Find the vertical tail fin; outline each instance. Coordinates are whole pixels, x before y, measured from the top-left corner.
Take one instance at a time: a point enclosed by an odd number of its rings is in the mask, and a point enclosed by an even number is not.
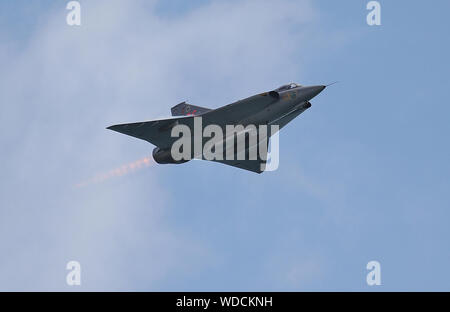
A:
[[[192,105],[185,102],[183,102],[171,108],[172,117],[173,116],[190,116],[188,115],[195,116],[200,115],[210,111],[212,110],[207,108]]]

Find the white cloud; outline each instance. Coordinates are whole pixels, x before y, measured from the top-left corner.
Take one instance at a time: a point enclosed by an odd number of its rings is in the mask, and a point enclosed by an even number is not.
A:
[[[74,190],[71,185],[96,173],[135,159],[150,151],[149,145],[103,129],[112,123],[148,119],[167,114],[171,105],[186,99],[199,105],[216,107],[285,82],[300,80],[301,63],[297,50],[307,35],[300,27],[314,20],[315,13],[308,1],[242,2],[214,2],[174,18],[157,16],[153,7],[145,1],[87,1],[82,3],[82,27],[70,27],[65,24],[65,10],[63,6],[50,12],[45,23],[40,23],[27,44],[19,44],[16,49],[5,43],[1,45],[0,100],[1,160],[3,177],[1,181],[0,246],[5,251],[0,266],[0,290],[69,290],[65,284],[65,263],[70,260],[80,260],[82,267],[82,290],[159,289],[163,281],[176,272],[200,270],[214,254],[198,239],[180,232],[167,221],[165,211],[169,210],[171,193],[160,188],[157,174],[146,171],[133,177],[81,190]]]

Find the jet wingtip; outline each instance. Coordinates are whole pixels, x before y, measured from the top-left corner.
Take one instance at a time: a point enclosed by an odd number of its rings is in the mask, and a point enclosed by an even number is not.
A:
[[[107,130],[111,130],[119,133],[128,134],[126,133],[121,129],[120,125],[113,125],[106,127]]]
[[[118,129],[119,129],[124,125],[117,124],[115,125],[113,125],[106,127],[106,129],[111,130],[118,131]]]

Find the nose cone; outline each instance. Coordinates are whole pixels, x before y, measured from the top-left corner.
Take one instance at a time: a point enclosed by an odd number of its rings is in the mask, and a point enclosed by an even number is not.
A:
[[[302,92],[308,100],[312,99],[313,98],[323,91],[326,87],[327,86],[321,85],[318,85],[314,86],[310,86],[304,87],[302,88]]]

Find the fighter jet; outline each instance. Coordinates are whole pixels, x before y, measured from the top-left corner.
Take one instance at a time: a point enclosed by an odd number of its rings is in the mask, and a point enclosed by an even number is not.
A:
[[[152,154],[155,161],[160,164],[180,164],[194,158],[206,159],[201,155],[195,155],[194,151],[190,152],[191,158],[187,159],[173,159],[172,146],[179,138],[173,136],[172,130],[177,126],[185,126],[194,134],[197,119],[201,119],[201,128],[202,132],[208,125],[217,125],[225,130],[227,125],[241,125],[245,127],[249,125],[257,125],[276,126],[280,129],[306,110],[311,107],[310,101],[327,87],[324,85],[304,86],[294,83],[290,83],[268,92],[261,93],[215,109],[211,109],[193,105],[183,102],[171,108],[172,118],[114,125],[106,128],[144,140],[156,146]],[[248,155],[251,148],[250,144],[244,147],[247,158],[237,157],[239,152],[233,135],[232,142],[234,154],[232,158],[207,159],[228,165],[258,173],[263,173],[268,156],[259,154],[256,158],[249,158]],[[269,139],[263,140],[259,133],[256,148],[259,148],[261,144],[268,145]],[[201,140],[201,147],[205,146],[207,139]],[[230,141],[228,137],[220,142]],[[273,133],[268,134],[269,138]]]

